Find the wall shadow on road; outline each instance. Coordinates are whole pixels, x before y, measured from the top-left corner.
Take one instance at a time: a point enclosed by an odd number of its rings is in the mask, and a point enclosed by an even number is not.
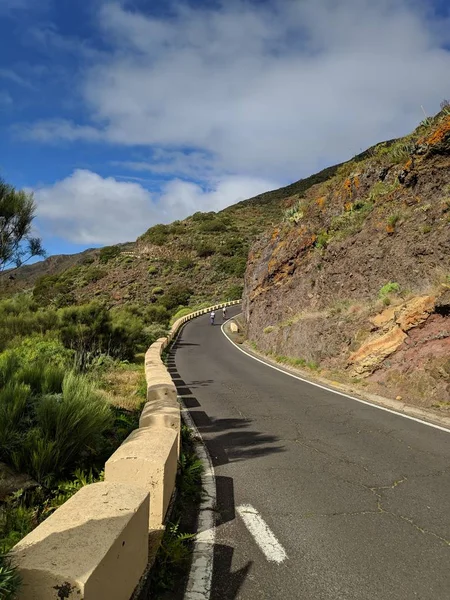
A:
[[[231,571],[234,548],[224,545],[216,544],[214,548],[214,569],[211,594],[211,600],[235,600],[253,564],[253,561],[248,561],[245,566],[234,572]]]
[[[280,439],[276,436],[260,432],[252,429],[252,420],[241,418],[215,419],[209,417],[204,411],[193,410],[190,415],[202,435],[211,457],[214,466],[218,466],[223,464],[256,458],[285,451],[284,446],[276,444]]]

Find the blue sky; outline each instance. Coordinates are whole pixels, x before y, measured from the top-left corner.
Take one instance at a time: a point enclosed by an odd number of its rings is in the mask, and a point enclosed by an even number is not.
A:
[[[200,210],[217,210],[249,196],[294,181],[336,161],[345,160],[375,142],[408,132],[423,118],[422,106],[429,115],[436,112],[442,99],[450,96],[450,7],[448,1],[392,0],[300,0],[156,1],[0,0],[2,35],[0,39],[0,174],[10,183],[34,191],[38,209],[36,225],[49,253],[70,252],[93,246],[133,240],[155,222],[169,222]]]

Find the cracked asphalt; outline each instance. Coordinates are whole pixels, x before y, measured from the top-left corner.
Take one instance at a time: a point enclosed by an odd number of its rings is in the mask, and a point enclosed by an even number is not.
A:
[[[215,467],[217,488],[216,537],[212,599],[217,600],[245,599],[358,600],[446,600],[450,598],[450,434],[309,385],[267,367],[242,354],[224,338],[218,325],[211,327],[205,315],[187,324],[169,361],[170,369],[179,391],[206,443]],[[251,504],[261,515],[286,551],[288,559],[280,565],[267,561],[234,509],[241,504]]]

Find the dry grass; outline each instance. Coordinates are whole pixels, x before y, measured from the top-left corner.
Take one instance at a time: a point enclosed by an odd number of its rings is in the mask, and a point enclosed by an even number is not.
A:
[[[143,365],[124,365],[105,373],[102,378],[101,384],[103,393],[109,402],[114,406],[132,411],[138,409],[145,398],[145,389],[146,385],[144,372]]]

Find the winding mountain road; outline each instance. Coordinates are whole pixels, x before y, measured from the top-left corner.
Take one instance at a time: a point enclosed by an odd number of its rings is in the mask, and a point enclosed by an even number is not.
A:
[[[170,363],[171,373],[183,399],[208,448],[215,469],[217,489],[217,520],[212,599],[391,600],[445,600],[450,598],[450,434],[446,432],[358,402],[298,380],[270,368],[241,353],[223,335],[219,324],[211,328],[207,314],[185,325]],[[233,315],[240,311],[238,306],[229,312]]]

